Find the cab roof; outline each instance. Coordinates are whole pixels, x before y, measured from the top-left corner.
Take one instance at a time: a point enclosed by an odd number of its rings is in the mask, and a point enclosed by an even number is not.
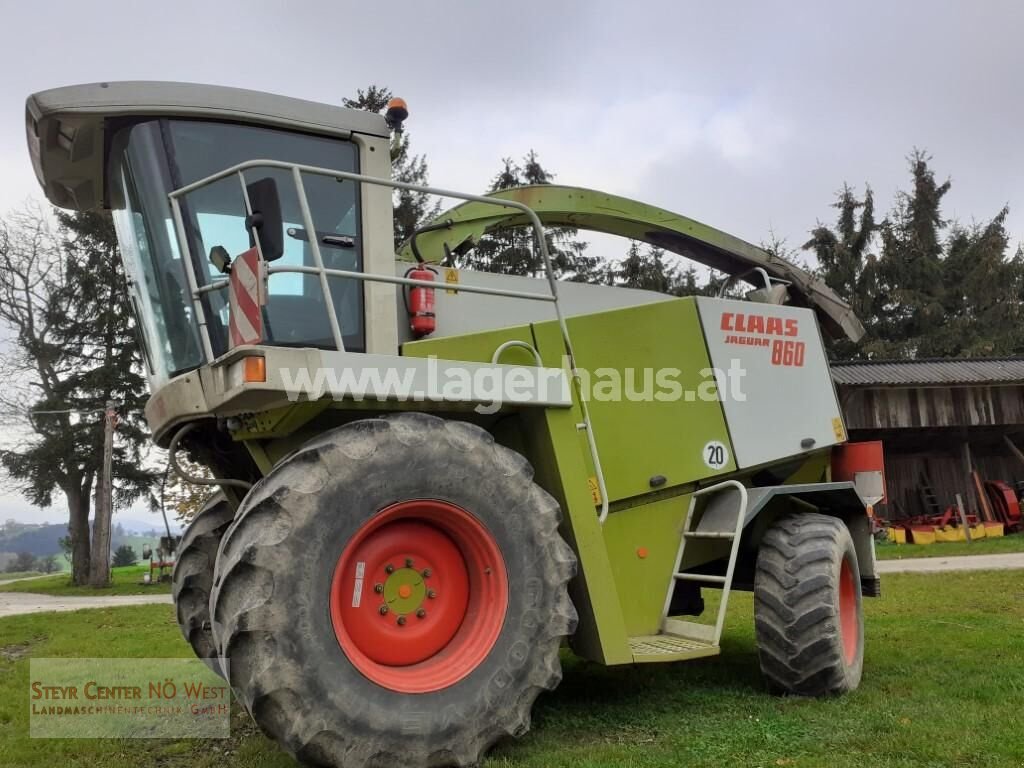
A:
[[[35,93],[26,99],[26,132],[34,170],[48,200],[59,207],[75,210],[90,210],[104,207],[104,189],[106,133],[110,120],[168,117],[211,119],[258,125],[343,138],[355,133],[386,137],[390,134],[383,117],[370,112],[233,87],[171,82],[125,81],[68,86]]]

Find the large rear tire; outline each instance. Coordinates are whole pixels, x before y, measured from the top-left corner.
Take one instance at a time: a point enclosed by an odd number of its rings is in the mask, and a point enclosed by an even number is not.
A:
[[[754,589],[755,625],[761,669],[771,689],[777,693],[807,696],[838,695],[858,687],[863,669],[864,631],[860,576],[854,543],[845,524],[836,518],[814,513],[786,516],[775,522],[762,539],[758,555]]]
[[[198,657],[220,675],[220,670],[211,629],[210,599],[214,577],[214,566],[221,539],[234,518],[234,512],[222,494],[218,493],[209,499],[189,525],[179,544],[177,558],[172,576],[172,591],[179,629]]]
[[[534,698],[560,681],[559,645],[575,629],[577,615],[567,595],[567,583],[575,571],[575,556],[558,534],[559,506],[533,482],[529,463],[476,426],[417,413],[354,422],[317,438],[285,461],[250,492],[220,547],[212,601],[214,636],[236,695],[264,731],[305,764],[330,767],[475,765],[498,738],[527,732]]]

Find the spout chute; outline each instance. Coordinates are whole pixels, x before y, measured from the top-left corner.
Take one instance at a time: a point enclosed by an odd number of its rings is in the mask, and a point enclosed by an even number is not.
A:
[[[551,185],[535,185],[494,192],[489,196],[521,202],[532,208],[546,226],[563,226],[618,235],[654,245],[730,275],[736,275],[758,287],[762,285],[761,278],[749,273],[756,268],[764,269],[771,277],[788,281],[791,303],[814,308],[825,331],[834,338],[846,337],[856,342],[864,335],[864,328],[849,306],[821,280],[805,270],[758,247],[726,233],[681,215],[636,201],[590,189]],[[467,202],[440,214],[432,223],[451,222],[450,226],[421,234],[416,240],[423,255],[443,254],[445,246],[454,252],[470,247],[489,231],[528,224],[522,212],[485,203]],[[411,259],[411,251],[406,243],[400,255]]]

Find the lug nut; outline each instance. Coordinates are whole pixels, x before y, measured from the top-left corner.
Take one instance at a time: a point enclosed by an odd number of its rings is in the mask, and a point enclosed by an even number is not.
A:
[[[413,560],[410,558],[406,558],[405,561],[405,567],[410,568],[412,568],[413,564]]]
[[[429,578],[431,575],[431,571],[429,568],[425,568],[422,572],[422,576],[425,578]]]
[[[405,616],[398,616],[397,620],[397,624],[400,626],[404,626],[406,622],[406,620]]]
[[[384,615],[388,613],[388,609],[387,605],[381,605],[379,609],[379,614]]]
[[[417,617],[421,619],[426,617],[426,613],[425,609],[421,608],[419,609],[418,609],[416,613]]]
[[[384,590],[384,585],[381,583],[376,583],[374,586],[374,591],[379,594],[383,592]]]
[[[387,564],[384,569],[386,573],[390,574],[394,572],[394,566],[391,564]]]
[[[435,590],[431,589],[427,591],[427,596],[429,599],[433,599],[437,596]]]

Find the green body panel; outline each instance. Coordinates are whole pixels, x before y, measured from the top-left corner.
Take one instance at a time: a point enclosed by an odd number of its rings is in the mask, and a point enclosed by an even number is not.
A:
[[[233,439],[238,440],[271,439],[290,435],[331,406],[331,400],[326,398],[318,401],[302,401],[284,406],[239,417],[240,427],[232,432]]]
[[[572,649],[577,655],[608,665],[626,664],[633,662],[619,596],[620,587],[630,594],[630,586],[616,581],[605,542],[605,538],[586,479],[589,473],[575,425],[580,417],[577,409],[546,409],[526,412],[524,416],[526,455],[534,466],[536,481],[556,498],[563,510],[562,534],[578,556],[578,571],[570,586],[570,594],[579,616],[578,627],[571,640]]]
[[[734,456],[722,408],[711,375],[701,375],[711,367],[694,299],[685,298],[569,318],[567,322],[578,367],[601,381],[618,378],[623,382],[625,397],[620,401],[598,399],[598,387],[588,404],[611,503],[650,492],[653,487],[664,489],[735,471]],[[632,379],[635,388],[644,389],[643,370],[651,372],[652,395],[658,391],[653,372],[676,368],[680,372],[671,378],[687,393],[694,393],[694,400],[630,400],[626,382]],[[713,439],[730,447],[730,461],[717,472],[703,463],[703,447]],[[652,486],[652,479],[658,475],[666,479],[661,485]],[[541,349],[543,359],[548,363],[550,348]],[[696,396],[701,391],[708,399]]]
[[[617,512],[609,516],[602,529],[603,536],[614,581],[623,588],[620,598],[620,608],[627,633],[632,636],[656,634],[659,630],[664,602],[670,583],[684,520],[691,497],[687,494]]]

